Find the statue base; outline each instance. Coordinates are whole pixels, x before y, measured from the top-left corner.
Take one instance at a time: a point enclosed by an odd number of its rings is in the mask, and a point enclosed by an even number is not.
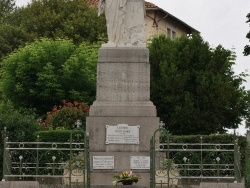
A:
[[[90,108],[89,116],[86,121],[87,131],[89,133],[91,170],[90,176],[91,180],[91,185],[112,185],[114,174],[132,170],[137,175],[140,177],[139,181],[136,185],[149,185],[150,179],[150,139],[159,125],[159,119],[156,115],[156,108],[150,100],[150,75],[149,52],[147,48],[139,48],[135,47],[127,48],[100,48],[97,69],[97,95],[96,100]],[[120,124],[128,126],[128,131],[121,135],[116,130],[109,132],[109,126],[115,129],[119,129]],[[136,162],[131,160],[138,157],[140,163],[143,158],[147,159],[142,163],[146,166],[136,166]],[[104,161],[102,164],[93,160],[97,158]],[[113,158],[109,163],[105,162],[107,157]],[[135,127],[139,128],[138,133],[133,133]],[[137,142],[128,143],[131,140],[135,139]]]

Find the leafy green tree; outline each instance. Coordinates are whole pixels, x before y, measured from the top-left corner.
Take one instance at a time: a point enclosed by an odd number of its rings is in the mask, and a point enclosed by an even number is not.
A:
[[[73,101],[75,100],[90,103],[94,100],[95,92],[95,77],[97,58],[97,49],[101,46],[97,44],[82,43],[79,47],[73,44],[71,40],[61,39],[56,40],[46,39],[42,39],[36,41],[13,53],[2,61],[1,89],[3,94],[4,99],[10,100],[14,105],[15,107],[32,108],[37,109],[38,114],[43,114],[50,110],[52,106],[59,103],[63,100]]]
[[[33,39],[42,37],[51,38],[67,38],[72,39],[75,44],[79,44],[84,41],[94,42],[98,40],[100,37],[105,36],[106,31],[105,26],[105,21],[104,17],[98,17],[96,7],[90,6],[86,0],[35,0],[26,6],[18,9],[9,16],[6,20],[7,23],[17,26],[21,26]]]
[[[191,38],[183,37],[172,40],[164,36],[154,38],[149,46],[150,52],[151,74],[151,98],[158,110],[158,115],[166,124],[166,128],[175,134],[198,134],[221,133],[225,132],[225,128],[237,128],[244,118],[249,119],[249,111],[250,93],[240,86],[244,81],[245,74],[235,75],[231,67],[235,64],[235,58],[231,51],[224,49],[221,45],[212,50],[207,43],[198,35],[194,34]]]
[[[0,61],[5,55],[10,53],[17,49],[18,49],[19,46],[24,46],[25,44],[29,39],[29,34],[19,27],[14,26],[7,24],[0,24]]]
[[[23,47],[25,43],[32,42],[37,39],[42,37],[55,39],[58,38],[68,38],[73,40],[74,44],[81,44],[84,40],[92,43],[107,38],[106,33],[106,25],[104,16],[98,17],[96,7],[90,6],[86,0],[34,0],[25,7],[20,7],[16,9],[3,19],[3,22],[0,26],[0,36],[1,47],[0,48],[0,59],[19,47]]]
[[[4,145],[3,140],[4,142],[4,136],[8,136],[8,141],[17,142],[30,141],[34,141],[36,137],[35,134],[36,131],[40,130],[40,128],[37,121],[36,116],[32,111],[22,110],[15,110],[10,102],[5,103],[1,101],[0,106],[0,132],[1,130],[0,139],[0,179],[2,178],[3,162],[3,151]],[[6,126],[6,131],[4,135],[4,129]]]
[[[1,0],[0,3],[0,21],[6,16],[10,13],[15,9],[15,0]]]
[[[246,45],[244,49],[244,52],[243,52],[245,56],[246,56],[250,55],[250,45]],[[248,13],[247,18],[247,19],[246,23],[250,23],[250,13]],[[246,36],[247,40],[248,38],[250,42],[250,31],[249,31]]]

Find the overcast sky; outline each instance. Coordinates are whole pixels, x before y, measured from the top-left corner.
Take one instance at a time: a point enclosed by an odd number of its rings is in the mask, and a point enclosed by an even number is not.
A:
[[[204,40],[208,42],[211,46],[215,47],[220,44],[227,49],[232,49],[234,46],[237,57],[236,64],[234,68],[236,75],[243,71],[249,70],[250,75],[250,56],[243,56],[242,52],[246,44],[250,44],[246,37],[247,32],[250,30],[249,24],[246,23],[247,19],[246,16],[250,11],[250,0],[146,0],[149,2],[153,3],[159,7],[183,21],[200,32]],[[16,5],[21,6],[25,5],[31,0],[16,0]],[[250,77],[248,77],[245,85],[247,89],[250,89]],[[239,131],[242,135],[245,132],[242,126]]]

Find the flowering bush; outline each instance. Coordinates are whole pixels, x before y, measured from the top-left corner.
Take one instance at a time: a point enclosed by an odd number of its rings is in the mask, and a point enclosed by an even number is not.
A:
[[[72,129],[78,127],[85,129],[86,114],[87,115],[89,110],[89,106],[83,102],[79,102],[75,101],[73,103],[71,102],[67,102],[66,100],[62,100],[62,105],[57,106],[57,105],[54,106],[52,111],[48,112],[47,115],[45,122],[45,128],[60,129]]]
[[[115,181],[114,179],[113,184],[115,185],[120,182],[124,183],[125,182],[131,182],[131,184],[133,183],[137,183],[139,179],[136,175],[131,172],[133,171],[127,172],[129,171],[123,171],[122,173],[118,174],[114,174]]]

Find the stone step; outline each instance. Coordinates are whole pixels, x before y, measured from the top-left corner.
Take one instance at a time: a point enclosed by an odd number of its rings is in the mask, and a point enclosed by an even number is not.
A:
[[[35,181],[0,181],[0,188],[39,188],[39,183]]]
[[[243,188],[245,187],[244,183],[206,183],[202,182],[201,184],[200,182],[200,188]]]

